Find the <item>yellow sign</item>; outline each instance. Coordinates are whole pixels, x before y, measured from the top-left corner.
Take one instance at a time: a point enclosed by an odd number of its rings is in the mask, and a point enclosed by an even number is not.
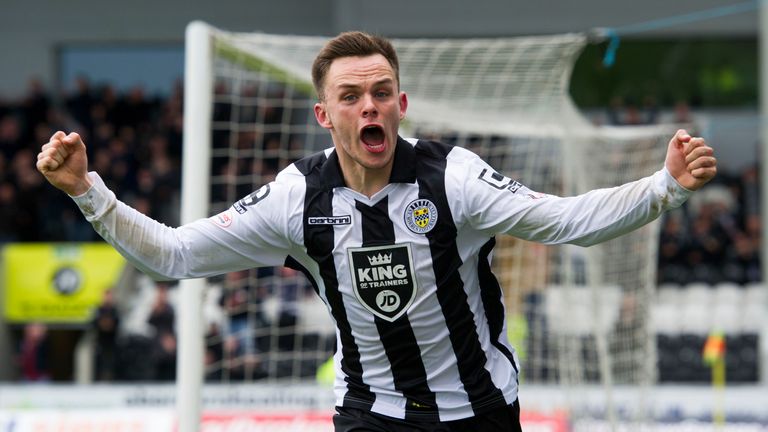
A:
[[[29,243],[7,244],[2,253],[5,318],[7,322],[17,323],[36,321],[54,323],[84,323],[90,319],[92,311],[101,301],[104,291],[110,288],[116,283],[125,264],[124,259],[109,245],[102,243],[57,243],[51,244]]]

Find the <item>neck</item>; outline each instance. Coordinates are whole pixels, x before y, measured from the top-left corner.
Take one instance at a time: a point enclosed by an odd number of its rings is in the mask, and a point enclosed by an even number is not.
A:
[[[353,161],[341,158],[339,160],[345,183],[350,188],[370,198],[375,194],[383,189],[389,182],[392,166],[392,162],[383,167],[377,169],[367,168],[360,165]]]

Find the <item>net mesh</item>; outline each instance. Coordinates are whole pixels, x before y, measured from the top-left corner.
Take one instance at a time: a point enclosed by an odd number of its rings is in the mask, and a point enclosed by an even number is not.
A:
[[[568,94],[570,74],[575,60],[588,40],[583,34],[491,39],[394,39],[401,63],[401,89],[409,94],[409,110],[400,135],[435,139],[474,150],[498,171],[546,194],[571,195],[598,187],[613,186],[651,174],[661,166],[670,131],[662,127],[609,128],[592,126],[575,108]],[[505,292],[511,340],[518,350],[523,364],[521,380],[527,383],[556,384],[570,389],[589,383],[649,384],[654,381],[655,356],[648,309],[654,288],[657,227],[652,224],[636,232],[589,249],[567,246],[547,247],[511,238],[499,238],[493,264]],[[213,141],[210,213],[219,212],[274,178],[277,171],[295,160],[332,145],[328,132],[317,125],[311,108],[316,100],[310,82],[310,67],[325,38],[215,32]],[[211,281],[210,294],[218,297],[225,313],[208,336],[207,372],[210,380],[315,380],[318,368],[333,354],[335,336],[325,309],[302,276],[283,268],[250,270]]]

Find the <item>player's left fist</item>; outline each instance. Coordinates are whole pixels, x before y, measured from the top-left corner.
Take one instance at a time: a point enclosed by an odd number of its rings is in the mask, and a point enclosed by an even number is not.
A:
[[[665,164],[668,170],[680,185],[689,190],[697,190],[712,179],[717,174],[717,161],[715,157],[713,148],[709,146],[702,137],[693,137],[681,128],[670,141],[668,148]]]

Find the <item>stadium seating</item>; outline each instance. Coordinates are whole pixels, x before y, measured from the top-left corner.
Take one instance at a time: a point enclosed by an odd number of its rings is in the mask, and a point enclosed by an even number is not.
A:
[[[732,283],[722,283],[714,284],[694,283],[682,285],[667,283],[657,287],[656,294],[650,310],[651,324],[656,341],[658,381],[664,383],[702,383],[711,381],[711,371],[702,359],[702,350],[707,337],[712,331],[724,332],[726,339],[726,380],[733,383],[753,383],[759,380],[759,333],[768,323],[767,305],[768,301],[768,292],[762,284],[739,285]],[[588,290],[576,288],[569,290],[559,287],[552,287],[544,291],[541,301],[527,301],[528,307],[542,309],[545,323],[551,332],[578,336],[586,348],[590,344],[593,329],[578,325],[578,316],[594,313],[589,301]],[[621,293],[619,287],[606,287],[599,291],[609,299],[601,310],[602,318],[600,327],[601,331],[609,331],[619,317],[619,305]],[[569,317],[562,317],[562,303],[569,303]]]

